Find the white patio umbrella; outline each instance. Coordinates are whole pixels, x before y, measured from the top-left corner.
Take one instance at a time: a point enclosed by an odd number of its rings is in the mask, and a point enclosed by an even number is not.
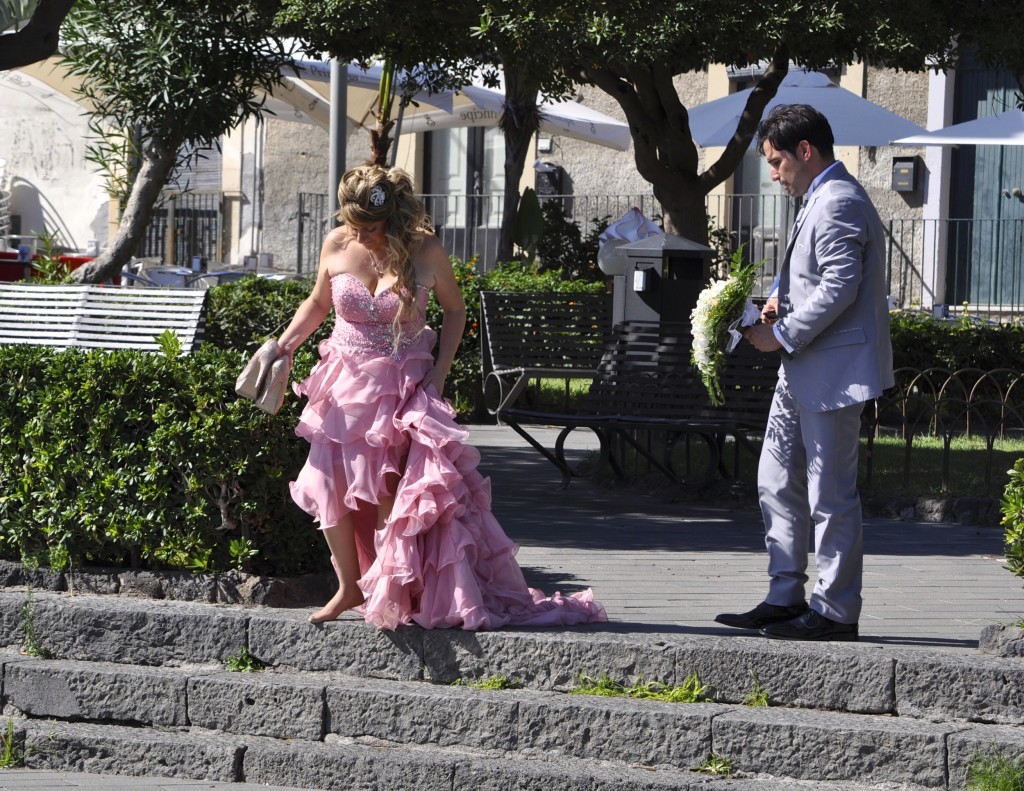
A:
[[[1024,145],[1024,110],[1012,109],[1007,111],[956,124],[940,129],[900,138],[893,141],[894,145]]]
[[[448,128],[497,125],[504,101],[503,89],[474,84],[463,86],[458,93],[452,91],[429,94],[423,91],[414,97],[415,104],[403,108],[399,132],[416,133]],[[620,150],[629,149],[631,136],[626,123],[572,101],[540,103],[541,131],[575,138]],[[286,76],[285,84],[268,99],[268,106],[281,117],[317,124],[329,129],[329,64],[316,61],[300,61],[301,79]],[[369,129],[376,125],[373,112],[381,70],[378,65],[364,71],[354,64],[349,64],[348,117],[350,122]]]
[[[282,76],[282,83],[265,97],[266,107],[280,119],[308,123],[327,129],[330,123],[330,63],[304,60],[296,62],[297,74],[291,69],[287,69]],[[370,128],[376,123],[373,116],[382,70],[380,65],[372,65],[365,70],[355,63],[349,63],[347,71],[347,114],[349,125]],[[453,91],[431,93],[421,91],[414,96],[414,101],[438,110],[451,111]]]
[[[810,105],[822,113],[829,121],[837,145],[866,146],[886,146],[894,139],[924,132],[923,128],[834,83],[823,73],[798,70],[787,73],[775,96],[766,106],[763,118],[777,105],[801,103]],[[753,89],[746,89],[689,109],[690,130],[693,140],[703,147],[727,145],[734,135],[748,98]]]
[[[406,108],[402,123],[402,132],[422,132],[438,129],[471,126],[496,126],[503,110],[504,94],[500,88],[490,88],[479,85],[466,85],[461,88],[459,94],[454,97],[452,110],[448,112],[435,108]],[[632,138],[627,124],[574,101],[546,102],[539,103],[540,117],[540,131],[550,134],[567,136],[622,151],[628,150]]]

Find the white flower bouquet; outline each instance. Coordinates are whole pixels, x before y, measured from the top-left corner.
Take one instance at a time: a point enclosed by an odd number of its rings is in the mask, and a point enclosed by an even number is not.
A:
[[[757,323],[761,315],[750,299],[753,287],[761,263],[742,264],[742,248],[733,254],[729,277],[724,280],[712,280],[699,296],[691,317],[693,339],[691,357],[692,362],[699,372],[712,404],[718,407],[724,403],[724,396],[719,379],[720,373],[726,362],[726,355],[734,350],[742,336],[741,329]]]

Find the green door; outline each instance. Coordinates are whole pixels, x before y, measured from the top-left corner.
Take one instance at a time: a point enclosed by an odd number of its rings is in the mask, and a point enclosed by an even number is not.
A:
[[[954,305],[968,301],[973,309],[1018,309],[1024,306],[1024,146],[964,145],[954,149],[948,243],[947,294]],[[1014,95],[1018,85],[1008,73],[967,67],[957,73],[954,113],[956,123],[992,115],[1015,107]]]

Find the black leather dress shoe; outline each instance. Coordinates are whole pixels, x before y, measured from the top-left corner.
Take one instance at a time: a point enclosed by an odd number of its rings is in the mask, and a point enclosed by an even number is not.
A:
[[[714,621],[727,626],[745,629],[760,629],[771,624],[786,622],[791,620],[807,611],[807,603],[789,606],[779,606],[763,602],[753,609],[747,612],[738,614],[726,613],[717,615]]]
[[[859,641],[858,625],[842,623],[832,620],[812,610],[808,610],[804,614],[786,622],[771,624],[761,629],[761,634],[773,639],[812,641]]]

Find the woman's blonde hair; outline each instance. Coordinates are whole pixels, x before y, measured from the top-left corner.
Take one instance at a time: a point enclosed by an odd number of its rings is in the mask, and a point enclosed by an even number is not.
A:
[[[393,324],[395,332],[395,351],[399,346],[407,313],[416,309],[417,283],[411,257],[422,241],[425,233],[434,231],[422,202],[416,197],[412,177],[405,170],[368,164],[352,168],[343,175],[338,190],[338,219],[347,226],[359,228],[377,224],[383,224],[386,241],[385,267],[397,273],[397,280],[393,288],[400,298],[400,307]]]

